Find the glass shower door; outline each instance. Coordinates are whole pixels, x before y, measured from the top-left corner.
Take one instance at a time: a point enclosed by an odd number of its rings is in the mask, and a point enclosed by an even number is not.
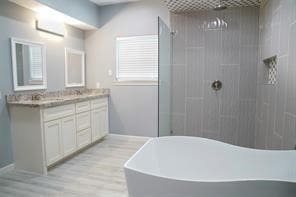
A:
[[[158,31],[159,53],[159,67],[158,74],[159,72],[158,83],[158,98],[159,96],[158,103],[158,136],[167,136],[171,135],[171,123],[170,119],[171,107],[170,96],[171,98],[170,88],[171,90],[171,75],[170,71],[171,61],[171,35],[170,30],[167,25],[163,22],[161,18],[158,18]]]

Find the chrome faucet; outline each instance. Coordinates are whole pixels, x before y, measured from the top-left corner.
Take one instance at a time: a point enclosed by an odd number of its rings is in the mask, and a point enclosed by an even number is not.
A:
[[[82,91],[80,90],[75,90],[76,95],[82,95]]]
[[[40,92],[41,93],[36,93],[32,95],[32,100],[41,100],[44,95],[44,93]]]

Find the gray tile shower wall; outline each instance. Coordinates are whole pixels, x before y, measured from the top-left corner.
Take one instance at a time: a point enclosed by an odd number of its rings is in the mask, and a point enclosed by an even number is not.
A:
[[[258,67],[257,93],[256,130],[255,147],[265,149],[294,149],[296,142],[296,36],[296,0],[268,0],[260,9],[260,31]],[[262,61],[264,58],[277,55],[277,81],[275,85],[266,85],[265,80],[266,68]]]
[[[186,14],[171,14],[171,27],[174,32],[173,41],[172,90],[172,128],[174,135],[200,136],[215,139],[234,144],[250,147],[254,147],[256,100],[257,72],[258,56],[259,24],[259,9],[255,8],[232,8],[220,12],[210,11],[203,11]],[[224,20],[227,24],[227,28],[209,28],[209,23],[217,18]],[[221,80],[223,84],[222,90],[217,92],[211,89],[211,83],[215,80]]]

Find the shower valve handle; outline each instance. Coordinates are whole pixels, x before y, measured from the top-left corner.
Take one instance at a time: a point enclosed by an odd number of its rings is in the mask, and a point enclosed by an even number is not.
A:
[[[222,82],[219,80],[215,80],[212,84],[211,86],[213,90],[217,91],[221,90],[222,86]]]

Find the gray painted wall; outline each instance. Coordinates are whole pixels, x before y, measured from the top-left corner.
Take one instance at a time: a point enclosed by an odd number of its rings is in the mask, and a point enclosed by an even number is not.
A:
[[[213,11],[198,12],[190,14],[172,14],[171,17],[172,28],[176,33],[173,39],[172,93],[172,128],[175,135],[200,136],[215,139],[234,144],[250,147],[254,147],[256,96],[257,59],[259,28],[259,10],[256,8],[234,8],[219,12]],[[204,25],[216,18],[220,17],[228,23],[228,28],[221,30],[222,29],[208,30]],[[221,91],[216,92],[211,89],[211,83],[215,80],[219,80],[223,82],[223,87]]]
[[[260,31],[258,73],[257,100],[256,127],[256,147],[264,149],[294,149],[296,142],[296,36],[296,0],[284,0],[280,1],[276,0],[269,0],[260,10]],[[267,72],[266,66],[262,62],[262,60],[273,55],[278,55],[277,76],[277,85],[266,85],[265,77]]]
[[[86,23],[99,28],[100,27],[99,6],[93,3],[88,0],[70,0],[72,1],[66,0],[36,0],[39,2],[50,7],[63,13],[67,15],[82,21]]]
[[[157,130],[158,116],[157,105],[158,97],[157,90],[157,86],[133,86],[135,87],[127,86],[112,86],[111,90],[110,113],[110,132],[124,135],[147,136],[157,136]]]
[[[0,1],[0,25],[1,29],[0,34],[0,90],[2,93],[2,97],[0,101],[0,168],[13,162],[11,146],[10,125],[8,110],[4,96],[4,94],[9,94],[13,92],[12,77],[11,52],[10,49],[10,37],[14,37],[41,42],[45,43],[47,50],[46,62],[47,64],[48,90],[59,90],[64,89],[64,47],[76,48],[77,49],[84,50],[84,32],[78,29],[68,26],[66,27],[68,34],[64,39],[35,30],[34,26],[35,14],[29,10],[25,9],[7,1]]]
[[[134,135],[141,136],[157,136],[157,119],[158,111],[157,86],[117,86],[112,83],[115,81],[116,51],[116,37],[157,34],[157,26],[158,28],[157,17],[160,16],[169,25],[169,13],[166,7],[161,0],[145,0],[139,2],[117,5],[105,6],[100,9],[100,18],[103,26],[97,31],[89,32],[86,35],[86,45],[87,61],[89,65],[87,72],[87,81],[89,87],[96,87],[96,83],[100,83],[101,87],[111,88],[111,96],[110,117],[111,133]],[[113,76],[108,76],[108,69],[113,70]]]

